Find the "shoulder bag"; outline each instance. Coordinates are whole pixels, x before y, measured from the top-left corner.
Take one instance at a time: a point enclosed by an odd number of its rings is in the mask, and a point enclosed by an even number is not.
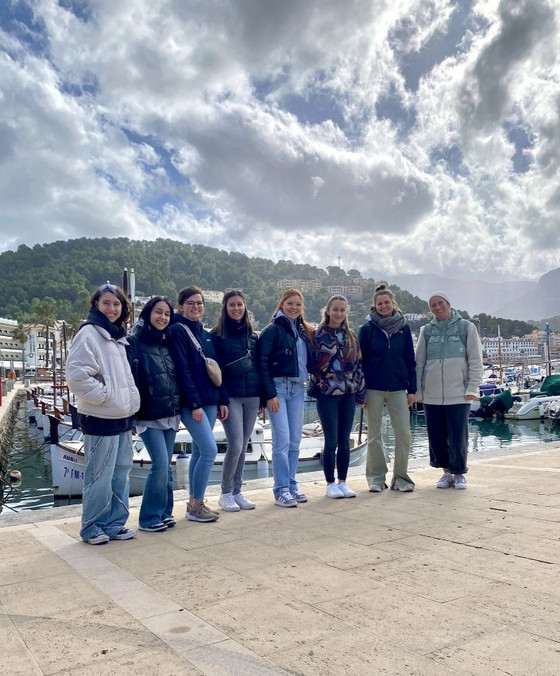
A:
[[[224,365],[223,368],[224,374],[228,377],[238,377],[248,372],[252,369],[253,365],[250,349],[246,351],[248,352],[243,356]]]
[[[218,364],[214,359],[205,356],[205,355],[200,344],[188,326],[182,324],[189,336],[195,347],[205,362],[207,374],[211,381],[215,386],[220,387],[222,383],[222,373]]]

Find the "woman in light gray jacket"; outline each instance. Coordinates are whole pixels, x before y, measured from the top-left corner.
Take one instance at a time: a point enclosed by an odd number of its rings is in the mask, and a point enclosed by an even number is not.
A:
[[[132,437],[133,415],[140,407],[140,397],[131,373],[125,349],[127,343],[124,325],[130,313],[130,306],[122,289],[112,284],[104,284],[91,296],[91,306],[87,319],[81,326],[72,343],[66,363],[66,375],[69,388],[76,395],[80,426],[84,434],[84,450],[86,461],[84,480],[81,536],[84,541],[93,545],[104,544],[110,540],[126,540],[135,536],[135,530],[124,527],[128,518],[129,474],[132,467]]]
[[[468,441],[468,421],[471,402],[479,397],[479,386],[482,381],[483,370],[481,342],[474,324],[462,318],[456,310],[452,309],[448,297],[442,292],[436,292],[429,297],[430,309],[434,317],[430,323],[422,327],[418,341],[416,353],[417,385],[416,399],[423,402],[428,434],[431,466],[443,468],[443,475],[435,485],[439,488],[466,489]]]

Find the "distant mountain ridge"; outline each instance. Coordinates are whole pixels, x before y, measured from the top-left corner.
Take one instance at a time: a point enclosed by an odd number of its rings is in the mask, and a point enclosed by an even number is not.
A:
[[[511,318],[515,312],[515,318],[526,320],[544,320],[555,316],[560,315],[560,267],[543,274],[535,288],[523,295],[515,301],[511,301],[498,308],[498,314],[503,317]]]
[[[560,295],[556,292],[556,299],[550,292],[550,285],[548,281],[542,285],[540,294],[539,287],[546,276],[557,272],[556,280],[560,280],[560,268],[544,275],[538,283],[529,281],[497,282],[489,282],[478,280],[468,281],[446,278],[436,274],[397,275],[390,278],[391,282],[417,296],[427,299],[435,291],[441,291],[447,294],[455,308],[465,310],[471,315],[482,313],[512,319],[526,320],[531,319],[537,320],[560,314]]]

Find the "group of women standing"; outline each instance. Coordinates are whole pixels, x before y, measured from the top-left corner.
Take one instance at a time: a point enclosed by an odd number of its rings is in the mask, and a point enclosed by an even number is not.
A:
[[[407,473],[410,439],[408,408],[414,401],[417,384],[411,334],[390,290],[383,284],[376,289],[370,315],[357,336],[348,326],[348,302],[344,296],[331,296],[316,330],[304,318],[304,297],[298,289],[285,290],[270,321],[258,338],[252,327],[243,291],[233,289],[224,294],[220,316],[212,332],[203,328],[204,300],[202,289],[193,285],[180,290],[176,314],[169,299],[155,295],[143,308],[133,335],[126,337],[125,326],[131,311],[125,294],[117,285],[104,284],[92,295],[89,315],[75,337],[66,363],[67,383],[77,398],[86,459],[81,538],[92,545],[133,538],[136,531],[127,527],[129,475],[132,464],[132,428],[141,435],[152,461],[139,514],[139,529],[158,533],[174,526],[171,460],[176,434],[181,421],[192,437],[186,519],[199,522],[215,522],[220,514],[204,503],[205,492],[218,449],[212,431],[217,418],[222,422],[227,440],[219,506],[229,512],[252,509],[256,506],[241,493],[245,453],[259,410],[268,409],[272,433],[272,463],[274,502],[280,507],[296,507],[309,499],[298,487],[296,474],[302,430],[305,389],[311,373],[314,378],[318,412],[324,434],[323,465],[329,498],[352,498],[357,494],[346,483],[350,457],[350,438],[356,406],[366,409],[368,429],[367,480],[371,492],[380,492],[386,485],[387,466],[381,436],[382,406],[387,406],[395,432],[395,458],[391,488],[403,492],[414,490],[414,483]],[[213,375],[207,359],[216,360],[221,368],[221,377]]]

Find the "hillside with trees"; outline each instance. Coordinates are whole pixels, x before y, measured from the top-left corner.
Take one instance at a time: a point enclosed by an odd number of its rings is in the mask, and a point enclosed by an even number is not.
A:
[[[136,294],[141,297],[164,293],[174,302],[179,289],[190,284],[196,284],[207,290],[243,289],[256,320],[262,327],[268,322],[281,293],[275,283],[282,279],[320,280],[324,286],[315,292],[305,293],[307,319],[317,321],[329,295],[326,286],[350,286],[362,274],[356,269],[345,271],[336,265],[325,268],[283,260],[276,262],[265,258],[249,257],[241,253],[164,239],[153,241],[101,238],[81,238],[30,247],[22,244],[17,250],[0,253],[0,316],[24,322],[34,320],[41,324],[54,318],[63,319],[71,326],[76,326],[86,313],[92,291],[107,280],[120,285],[124,268],[134,268],[136,275]],[[350,298],[352,326],[358,327],[369,310],[376,281],[368,279],[363,281],[363,294]],[[424,313],[427,309],[426,301],[396,286],[390,285],[403,312]],[[209,325],[214,322],[219,309],[218,304],[208,303],[204,319]],[[507,336],[507,330],[502,326],[502,335]]]

